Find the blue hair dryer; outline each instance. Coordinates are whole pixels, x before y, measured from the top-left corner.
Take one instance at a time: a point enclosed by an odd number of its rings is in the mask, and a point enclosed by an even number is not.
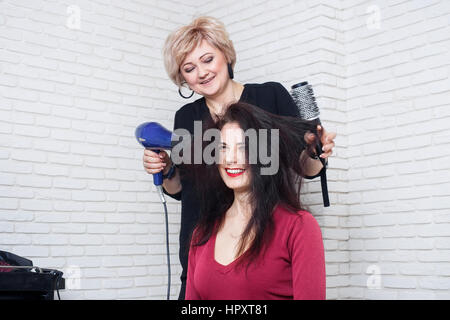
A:
[[[146,122],[138,126],[135,131],[135,135],[136,139],[141,145],[147,149],[152,149],[154,152],[159,153],[161,149],[171,150],[173,146],[172,142],[173,138],[172,132],[168,130],[158,123],[154,122]],[[167,263],[168,269],[168,279],[167,300],[171,299],[170,298],[171,274],[170,262],[169,241],[169,228],[167,206],[162,187],[163,180],[162,171],[156,174],[153,174],[153,181],[164,207],[165,214],[166,236]]]
[[[136,128],[135,133],[136,140],[144,147],[153,151],[159,153],[161,149],[172,150],[172,132],[168,130],[158,123],[154,122],[147,122],[143,123]],[[153,180],[154,184],[157,188],[161,198],[162,202],[165,202],[163,191],[161,186],[163,182],[162,171],[156,174],[153,174]]]

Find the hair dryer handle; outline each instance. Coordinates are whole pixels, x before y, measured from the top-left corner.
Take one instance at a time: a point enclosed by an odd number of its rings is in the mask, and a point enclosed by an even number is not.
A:
[[[161,186],[163,183],[163,173],[161,170],[159,173],[153,174],[153,181],[155,186]],[[156,149],[152,149],[152,151],[159,154],[160,152],[160,150]]]

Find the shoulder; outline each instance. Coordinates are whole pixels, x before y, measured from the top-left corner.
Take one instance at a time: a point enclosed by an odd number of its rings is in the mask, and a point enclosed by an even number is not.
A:
[[[282,84],[278,82],[270,81],[269,82],[261,83],[262,84],[256,83],[252,83],[246,84],[246,87],[248,87],[248,89],[258,91],[265,91],[269,90],[277,92],[278,91],[286,91],[286,90]]]
[[[316,232],[321,230],[317,221],[310,212],[303,210],[296,211],[292,211],[283,206],[279,205],[276,209],[274,215],[274,220],[278,227],[282,228],[287,231],[292,232],[295,228],[296,232],[300,231],[300,230],[309,232],[310,231]]]
[[[246,84],[246,89],[244,99],[247,102],[255,105],[271,113],[282,116],[298,117],[299,113],[298,109],[290,94],[287,90],[281,83],[272,81],[259,84]]]
[[[201,120],[204,114],[203,106],[204,98],[202,97],[190,103],[185,104],[181,108],[176,111],[174,119],[174,129],[183,128],[189,130],[193,130],[193,124],[195,120]]]
[[[313,248],[320,249],[323,245],[322,233],[319,225],[315,218],[307,211],[302,210],[293,212],[283,209],[277,209],[276,215],[279,217],[275,221],[276,236],[288,249],[291,255],[293,254],[293,250],[298,250],[307,248],[309,249]]]
[[[194,111],[201,107],[202,103],[202,101],[204,98],[202,97],[190,103],[188,103],[184,105],[179,109],[176,111],[176,115],[183,115],[190,114]]]

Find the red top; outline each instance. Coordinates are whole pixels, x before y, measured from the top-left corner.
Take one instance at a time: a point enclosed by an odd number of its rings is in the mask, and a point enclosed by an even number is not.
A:
[[[246,266],[235,268],[240,257],[227,265],[220,264],[214,258],[214,253],[216,234],[213,234],[206,244],[199,246],[191,246],[189,254],[186,296],[186,300],[261,300],[284,299],[303,299],[314,300],[325,299],[325,275],[324,249],[320,227],[314,217],[307,211],[290,212],[279,205],[274,212],[274,236],[264,255],[251,262],[246,275]]]

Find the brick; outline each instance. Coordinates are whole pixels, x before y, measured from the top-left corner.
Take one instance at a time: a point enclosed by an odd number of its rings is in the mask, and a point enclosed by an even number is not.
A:
[[[52,233],[63,234],[76,234],[85,233],[86,231],[86,226],[82,224],[67,223],[65,224],[56,224],[52,225]]]
[[[21,199],[20,204],[20,208],[24,210],[31,211],[51,211],[53,210],[52,201],[50,200],[29,199]]]
[[[82,168],[75,167],[71,168],[71,176],[75,178],[79,178],[84,179],[82,178],[93,179],[103,179],[104,177],[104,172],[101,170],[89,168]]]
[[[414,263],[410,264],[406,264],[401,266],[400,269],[400,273],[404,275],[414,275],[418,276],[425,275],[433,275],[434,271],[434,267],[428,264],[424,263],[421,264],[417,263]]]
[[[14,134],[22,135],[25,136],[29,137],[46,138],[50,135],[50,131],[48,128],[42,127],[31,126],[19,125],[15,125],[14,130]]]
[[[118,160],[109,158],[91,157],[85,157],[85,160],[86,166],[90,167],[99,168],[108,168],[113,169],[117,168],[117,161]]]
[[[450,270],[449,265],[450,267],[449,263],[442,263],[435,266],[436,275],[441,276],[449,276],[450,274]]]
[[[55,165],[37,164],[35,166],[35,171],[38,175],[51,176],[67,176],[69,172],[69,170],[67,167]]]
[[[118,233],[119,229],[119,226],[115,225],[100,225],[94,224],[92,225],[88,225],[87,230],[88,233],[91,234],[114,234]]]
[[[432,250],[434,251],[430,251],[420,252],[418,254],[418,261],[423,262],[450,262],[450,251],[448,250],[438,250],[440,251]]]
[[[78,191],[72,191],[72,199],[75,201],[104,201],[106,198],[104,192],[92,191],[80,191],[76,190]]]
[[[76,234],[71,234],[70,237],[70,244],[75,245],[99,245],[103,244],[103,240],[101,236],[97,235]]]
[[[64,245],[68,244],[68,238],[66,235],[48,234],[33,234],[32,237],[33,244],[44,245],[48,246],[49,245]]]
[[[103,213],[97,212],[98,213],[88,212],[75,212],[77,213],[72,213],[71,221],[73,222],[94,223],[102,223],[105,221],[105,217]]]
[[[95,202],[87,202],[85,203],[85,207],[86,211],[91,212],[115,212],[116,210],[116,204],[112,203],[107,203],[99,201]]]
[[[368,250],[394,250],[396,247],[396,243],[390,239],[375,239],[373,240],[365,240],[364,245],[365,249]]]
[[[79,64],[67,62],[60,62],[59,65],[60,70],[65,73],[69,73],[84,76],[90,76],[92,72],[92,71],[89,67]],[[71,50],[74,48],[80,48],[80,43],[76,46],[64,47],[66,49],[72,51],[78,51],[76,50]],[[69,102],[71,101],[69,100],[68,99],[66,105],[71,105]],[[85,49],[88,50],[90,49]]]
[[[418,235],[422,236],[423,237],[435,237],[450,236],[450,224],[447,224],[444,223],[440,224],[433,224],[423,225],[416,227],[418,230]]]
[[[139,225],[121,225],[120,228],[120,233],[123,234],[148,234],[149,232],[149,231],[148,227]]]
[[[89,182],[89,189],[91,190],[104,191],[119,191],[120,187],[118,182],[112,180],[106,181],[108,180],[92,180],[90,181]]]
[[[77,119],[85,119],[86,117],[86,111],[75,108],[60,106],[55,106],[52,108],[54,116],[59,116],[63,118]]]
[[[36,223],[26,224],[22,223],[20,224],[16,224],[15,228],[15,232],[22,233],[48,233],[50,232],[50,228],[48,224]]]
[[[133,279],[113,279],[109,280],[104,280],[103,284],[105,288],[110,289],[117,289],[128,288],[133,287],[134,283]]]
[[[450,288],[450,279],[447,278],[449,277],[436,277],[430,276],[428,277],[421,277],[419,280],[419,284],[420,288],[426,289],[441,290],[449,290]]]
[[[108,267],[118,267],[131,266],[133,265],[133,261],[131,257],[121,256],[117,256],[115,257],[106,257],[102,259],[103,264]]]
[[[383,237],[389,238],[404,237],[414,237],[416,234],[416,228],[413,226],[408,226],[410,225],[404,226],[400,226],[397,225],[393,226],[384,226],[382,230]],[[412,239],[405,239],[407,243],[408,242]],[[396,241],[398,241],[397,238]]]
[[[0,186],[0,194],[2,197],[9,198],[26,198],[31,199],[29,198],[34,198],[34,193],[32,190],[28,190],[27,188],[7,186]],[[0,174],[0,180],[2,176]]]
[[[65,223],[70,222],[70,216],[68,213],[54,212],[50,213],[46,212],[40,212],[35,214],[35,221],[37,222],[50,223],[56,222]],[[55,208],[59,205],[59,201],[57,205],[55,202]]]
[[[16,245],[28,245],[32,243],[31,235],[23,234],[18,234],[12,233],[14,234],[6,233],[0,233],[0,243],[3,245],[9,245],[7,244]]]
[[[126,202],[136,202],[137,198],[136,197],[136,193],[132,192],[118,192],[120,193],[115,192],[113,193],[109,193],[108,192],[107,197],[109,201]]]
[[[12,223],[4,222],[3,221],[1,225],[0,223],[0,233],[10,233],[14,232],[14,224]]]
[[[119,291],[118,295],[119,299],[131,299],[144,298],[148,297],[148,289],[146,288],[135,288],[131,289],[123,289]]]
[[[52,181],[50,177],[36,176],[30,176],[32,177],[26,176],[19,176],[17,179],[17,184],[20,186],[36,187],[41,188],[50,188],[52,185]]]
[[[33,258],[38,257],[48,257],[49,255],[49,248],[41,246],[15,246],[14,249],[14,254],[34,260]]]
[[[391,276],[383,276],[382,279],[382,283],[383,287],[388,288],[392,288],[411,289],[415,289],[417,286],[417,282],[415,278],[415,277],[392,276]]]
[[[401,300],[436,300],[436,294],[432,292],[426,291],[420,291],[416,289],[413,292],[409,291],[402,291],[398,293],[398,299]]]
[[[128,245],[135,244],[135,237],[131,235],[119,235],[116,234],[112,235],[104,235],[103,237],[106,244],[111,245]]]
[[[67,264],[72,266],[76,266],[82,269],[85,268],[95,268],[100,267],[101,263],[100,264],[101,260],[96,257],[69,257],[71,258],[67,258]]]
[[[18,78],[15,76],[7,75],[3,75],[1,79],[0,80],[0,85],[5,86],[13,87],[17,86],[18,82]]]
[[[346,230],[330,228],[322,228],[323,239],[327,239],[346,240],[348,239],[348,233]]]

